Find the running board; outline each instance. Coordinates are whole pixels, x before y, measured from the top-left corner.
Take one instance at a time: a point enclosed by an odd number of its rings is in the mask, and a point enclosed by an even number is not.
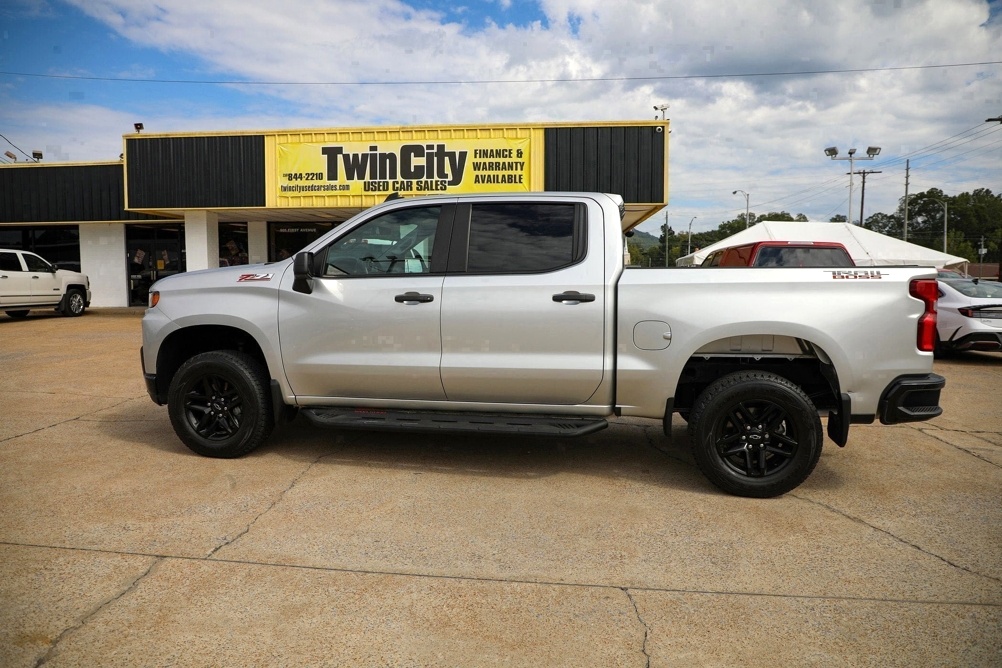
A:
[[[569,437],[586,435],[606,428],[609,423],[602,417],[577,417],[517,414],[501,414],[445,412],[339,408],[335,407],[301,408],[301,413],[314,424],[325,427],[390,431],[474,433],[507,433],[527,435]]]

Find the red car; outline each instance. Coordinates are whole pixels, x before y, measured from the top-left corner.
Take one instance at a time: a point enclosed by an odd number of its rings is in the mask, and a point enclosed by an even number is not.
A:
[[[739,267],[853,267],[855,264],[844,245],[835,242],[786,241],[760,241],[717,250],[706,257],[700,267],[732,266]]]

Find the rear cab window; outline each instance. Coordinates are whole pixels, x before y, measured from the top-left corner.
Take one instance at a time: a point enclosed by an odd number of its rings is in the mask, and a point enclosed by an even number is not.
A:
[[[855,266],[845,249],[829,247],[768,247],[761,247],[753,265],[759,267],[840,267]]]

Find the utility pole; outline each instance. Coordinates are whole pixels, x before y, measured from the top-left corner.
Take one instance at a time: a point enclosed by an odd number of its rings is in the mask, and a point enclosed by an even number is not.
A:
[[[906,242],[908,238],[908,194],[910,170],[910,160],[906,160],[905,194],[904,199],[904,216],[903,239]]]
[[[665,208],[665,221],[663,229],[664,237],[665,241],[664,243],[665,263],[665,267],[669,267],[668,260],[668,212]]]
[[[856,173],[861,175],[862,179],[860,212],[860,226],[865,227],[864,207],[865,199],[865,190],[866,174],[883,173],[879,170],[861,170]]]

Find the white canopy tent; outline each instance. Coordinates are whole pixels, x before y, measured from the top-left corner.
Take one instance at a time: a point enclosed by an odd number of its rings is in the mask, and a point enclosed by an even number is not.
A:
[[[897,239],[854,225],[844,223],[763,221],[707,247],[680,258],[676,262],[677,266],[698,266],[706,256],[718,249],[766,240],[791,241],[814,241],[835,242],[843,244],[857,266],[910,265],[966,270],[968,260]]]

